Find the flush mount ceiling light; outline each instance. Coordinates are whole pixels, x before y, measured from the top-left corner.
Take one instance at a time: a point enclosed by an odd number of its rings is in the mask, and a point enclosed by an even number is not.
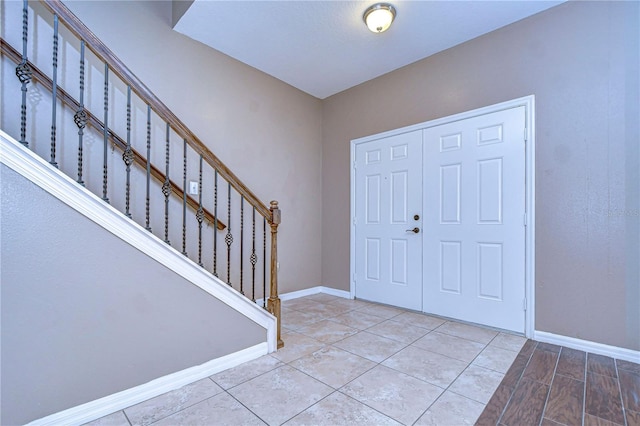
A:
[[[391,25],[396,15],[396,10],[391,4],[385,3],[377,3],[366,9],[363,16],[363,19],[369,30],[375,33],[380,33],[386,31]]]

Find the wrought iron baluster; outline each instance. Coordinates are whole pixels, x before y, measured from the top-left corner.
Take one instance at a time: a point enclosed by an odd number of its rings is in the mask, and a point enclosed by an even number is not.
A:
[[[266,219],[267,218],[263,217],[263,308],[267,309],[266,308],[267,295],[266,292],[266,258],[267,260],[266,253],[266,243],[267,239],[266,226]]]
[[[240,220],[240,291],[244,296],[243,283],[243,265],[244,243],[244,228],[243,230],[244,224],[244,198],[245,197],[241,196]]]
[[[183,195],[183,212],[182,235],[182,254],[187,256],[186,247],[186,217],[187,195],[187,143],[186,139],[183,139]]]
[[[52,84],[52,113],[51,136],[50,164],[57,168],[59,167],[56,161],[56,130],[57,84],[58,51],[58,15],[54,13],[53,43]]]
[[[233,242],[233,237],[231,233],[231,185],[228,181],[228,186],[227,190],[228,198],[227,210],[228,214],[227,229],[227,233],[225,237],[225,241],[227,246],[227,284],[232,287],[230,272],[231,250],[231,246]]]
[[[20,143],[26,147],[29,145],[26,139],[26,128],[27,112],[26,108],[27,98],[27,86],[31,80],[33,72],[28,62],[27,52],[28,32],[28,0],[23,0],[23,14],[22,43],[23,41],[22,58],[21,63],[16,68],[16,75],[21,84],[22,99],[21,110]]]
[[[169,178],[169,174],[170,166],[169,168],[170,154],[170,127],[169,123],[166,123],[166,134],[165,157],[165,180],[162,187],[162,191],[165,198],[165,235],[164,242],[170,245],[170,242],[168,237],[169,229],[169,197],[172,191],[171,184]]]
[[[77,182],[84,187],[83,174],[83,139],[84,129],[86,126],[88,119],[84,106],[85,60],[85,41],[81,39],[80,52],[80,80],[79,101],[79,105],[78,109],[74,115],[74,121],[78,128],[78,177]]]
[[[198,185],[199,205],[197,211],[196,216],[198,223],[198,262],[199,266],[203,267],[202,258],[202,225],[204,217],[204,213],[202,203],[202,174],[203,158],[201,154],[199,160],[199,178]]]
[[[126,143],[126,147],[123,153],[122,158],[126,166],[126,175],[125,198],[125,214],[128,218],[132,217],[130,210],[130,188],[131,190],[130,179],[131,166],[134,158],[131,145],[131,87],[127,85],[127,113],[126,126],[127,130]]]
[[[102,199],[109,204],[109,199],[107,195],[108,181],[108,138],[109,134],[108,125],[108,113],[109,91],[109,65],[105,62],[105,71],[104,94],[104,115],[103,138],[104,151],[103,154],[103,195]]]
[[[218,277],[217,268],[217,241],[218,219],[218,172],[216,168],[214,171],[214,214],[213,245],[214,249],[213,258],[213,272],[214,276]]]
[[[146,159],[146,203],[145,212],[146,224],[145,229],[151,232],[152,230],[150,226],[150,186],[151,164],[151,159],[150,161],[151,153],[151,109],[150,105],[147,105],[147,142],[146,149],[147,147]]]
[[[256,209],[257,208],[253,207],[252,214],[252,249],[250,257],[250,261],[252,269],[252,299],[255,303],[255,271],[257,260],[255,241],[256,235]]]

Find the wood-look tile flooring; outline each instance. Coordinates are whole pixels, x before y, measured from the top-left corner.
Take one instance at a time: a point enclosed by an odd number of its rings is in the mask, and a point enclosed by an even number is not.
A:
[[[554,345],[528,340],[523,347],[481,415],[475,425],[502,425],[506,426],[527,425],[557,426],[562,425],[608,426],[613,425],[640,426],[640,364],[634,363]]]

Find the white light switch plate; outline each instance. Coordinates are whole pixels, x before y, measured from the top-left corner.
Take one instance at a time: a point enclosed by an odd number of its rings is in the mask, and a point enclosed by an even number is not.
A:
[[[189,190],[189,194],[192,195],[198,195],[198,182],[194,181],[190,181]]]

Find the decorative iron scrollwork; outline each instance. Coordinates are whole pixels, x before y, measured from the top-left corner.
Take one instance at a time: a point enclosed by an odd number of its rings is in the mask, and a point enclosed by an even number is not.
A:
[[[229,248],[233,242],[233,237],[231,233],[229,231],[225,236],[225,243],[226,243]]]
[[[170,182],[168,179],[166,179],[162,187],[162,192],[166,199],[167,198],[168,198],[171,193],[171,189],[172,189]]]
[[[26,62],[21,62],[16,68],[16,75],[21,83],[23,84],[27,84],[31,81],[33,73],[31,66]]]
[[[257,256],[255,252],[253,252],[250,256],[250,261],[253,266],[255,266],[257,262]]]
[[[88,121],[88,117],[86,111],[83,109],[79,109],[74,115],[74,121],[77,126],[80,130],[85,128]]]
[[[123,153],[122,157],[125,164],[128,168],[133,163],[134,157],[132,150],[130,146],[127,146],[127,147]]]
[[[199,224],[200,224],[203,222],[204,218],[204,212],[202,207],[199,207],[196,213],[196,218]]]

